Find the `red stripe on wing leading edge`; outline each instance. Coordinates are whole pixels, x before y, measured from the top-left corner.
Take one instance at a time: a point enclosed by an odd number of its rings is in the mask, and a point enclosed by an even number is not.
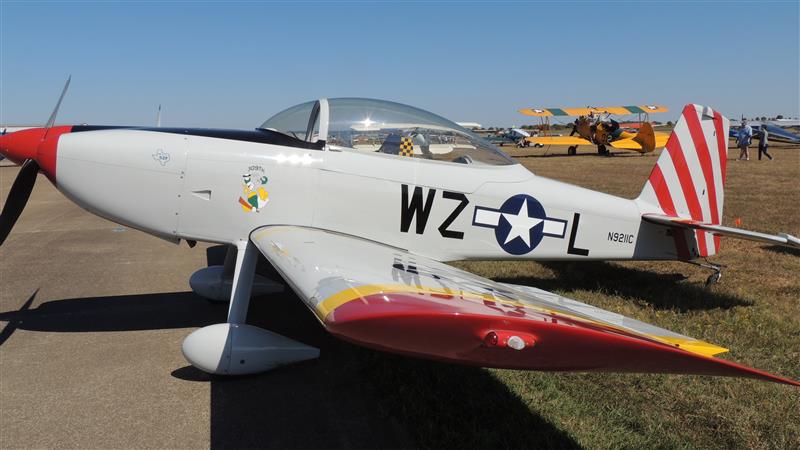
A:
[[[726,133],[724,132],[723,121],[721,114],[715,111],[714,114],[714,123],[717,141],[719,155],[721,174],[722,178],[721,183],[722,187],[725,185],[726,177],[727,151],[727,143],[728,137]]]
[[[669,152],[676,172],[692,219],[703,222],[702,212],[697,195],[684,154],[676,135],[673,135],[674,139],[669,139],[667,143],[666,148]],[[707,256],[706,242],[704,233],[698,233],[696,234],[701,256]]]
[[[697,150],[698,159],[700,163],[706,184],[711,216],[711,224],[720,224],[717,205],[716,186],[714,178],[710,152],[698,115],[699,113],[694,106],[685,108],[684,114],[694,146]]]
[[[661,170],[658,164],[656,164],[650,176],[649,180],[653,189],[655,192],[661,209],[668,215],[673,216],[677,216],[673,201],[670,195],[668,187]]]

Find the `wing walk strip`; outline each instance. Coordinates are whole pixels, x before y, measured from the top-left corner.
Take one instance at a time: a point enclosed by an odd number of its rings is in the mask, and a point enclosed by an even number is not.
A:
[[[377,284],[351,287],[330,296],[317,304],[315,313],[321,321],[325,322],[326,318],[337,308],[347,303],[365,298],[374,295],[418,294],[452,298],[457,297],[467,301],[478,302],[489,301],[510,306],[527,308],[537,312],[575,321],[637,338],[643,338],[682,349],[695,354],[709,357],[729,351],[728,349],[692,338],[672,336],[661,336],[637,331],[594,320],[586,316],[571,314],[561,310],[555,310],[539,307],[531,304],[468,291],[422,286],[413,287],[401,284]]]

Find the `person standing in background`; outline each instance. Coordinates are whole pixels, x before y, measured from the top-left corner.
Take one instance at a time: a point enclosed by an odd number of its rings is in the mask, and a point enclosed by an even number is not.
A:
[[[768,160],[773,160],[773,158],[768,152],[768,145],[769,147],[768,136],[769,132],[768,132],[766,123],[762,123],[760,129],[760,137],[758,149],[758,160],[760,161],[762,158],[762,153],[770,159]]]
[[[752,138],[753,132],[752,127],[748,124],[746,120],[742,120],[740,129],[737,137],[738,143],[740,150],[739,160],[749,160],[749,146]]]

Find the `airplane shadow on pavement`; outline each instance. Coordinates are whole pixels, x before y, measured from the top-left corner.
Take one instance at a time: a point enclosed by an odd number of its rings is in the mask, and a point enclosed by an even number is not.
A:
[[[321,348],[321,358],[259,375],[231,378],[210,376],[191,367],[171,368],[166,373],[184,381],[210,383],[210,439],[212,448],[393,448],[458,446],[464,448],[488,447],[525,448],[577,448],[578,444],[567,434],[529,408],[511,391],[487,370],[418,360],[368,350],[340,341],[327,334],[311,313],[294,294],[289,292],[252,299],[247,322]],[[50,332],[89,332],[169,329],[199,327],[224,321],[228,304],[212,304],[190,292],[66,299],[45,302],[31,309],[35,293],[16,311],[0,312],[0,321],[8,322],[0,333],[4,341],[11,338],[15,329]]]

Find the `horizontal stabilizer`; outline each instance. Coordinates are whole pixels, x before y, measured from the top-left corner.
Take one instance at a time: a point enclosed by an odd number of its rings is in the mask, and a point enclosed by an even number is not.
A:
[[[755,241],[800,248],[800,239],[789,234],[781,233],[775,235],[724,226],[705,223],[689,219],[656,214],[645,214],[641,217],[649,222],[667,226],[676,227],[675,226],[688,229],[706,231],[718,236],[726,236]]]

